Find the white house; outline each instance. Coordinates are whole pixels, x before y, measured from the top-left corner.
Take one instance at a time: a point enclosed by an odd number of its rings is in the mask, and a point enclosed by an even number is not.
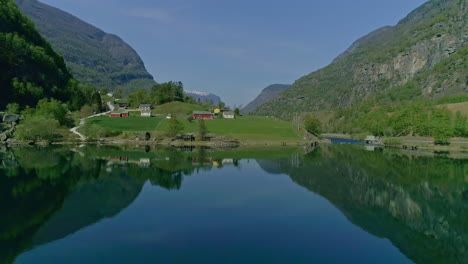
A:
[[[152,109],[152,105],[150,104],[141,104],[139,107],[140,110],[144,111],[148,111]]]
[[[141,112],[141,116],[144,117],[151,117],[151,110],[142,110]]]
[[[223,112],[223,118],[228,119],[234,119],[235,117],[235,113],[233,112]]]

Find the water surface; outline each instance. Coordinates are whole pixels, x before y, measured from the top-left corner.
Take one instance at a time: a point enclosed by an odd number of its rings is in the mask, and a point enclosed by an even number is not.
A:
[[[212,150],[208,149],[157,149],[146,147],[121,148],[88,146],[79,148],[33,148],[1,150],[0,159],[0,263],[466,263],[468,259],[467,247],[468,235],[468,161],[426,153],[364,148],[364,146],[330,145],[313,149],[301,148]]]

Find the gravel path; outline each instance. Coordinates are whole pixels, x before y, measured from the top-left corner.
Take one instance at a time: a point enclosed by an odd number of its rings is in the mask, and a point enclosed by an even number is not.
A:
[[[86,119],[92,118],[109,114],[109,113],[114,111],[115,109],[114,105],[110,102],[107,103],[107,104],[110,110],[110,111],[105,112],[90,116],[80,119],[79,125],[69,130],[71,132],[77,135],[83,141],[84,141],[88,138],[79,132],[77,130],[82,127],[85,123]]]

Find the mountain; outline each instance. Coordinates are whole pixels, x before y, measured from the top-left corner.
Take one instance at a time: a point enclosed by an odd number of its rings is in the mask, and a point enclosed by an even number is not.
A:
[[[262,92],[255,99],[242,109],[243,113],[247,114],[253,111],[259,107],[260,106],[271,101],[272,100],[277,99],[283,91],[290,87],[290,85],[280,84],[274,84],[269,86],[262,90]]]
[[[32,107],[36,105],[37,101],[43,98],[53,98],[58,99],[64,102],[68,102],[76,98],[82,98],[76,82],[68,71],[63,58],[54,51],[51,46],[36,30],[34,24],[31,20],[21,13],[16,4],[11,0],[0,0],[0,89],[1,93],[0,100],[0,109],[4,108],[6,104],[14,102],[24,106],[28,105]]]
[[[339,56],[328,66],[299,79],[277,99],[261,106],[255,113],[267,115],[273,114],[284,117],[289,117],[292,113],[308,111],[325,110],[348,107],[367,100],[375,104],[398,104],[405,101],[410,101],[417,98],[432,99],[448,96],[464,94],[468,93],[468,64],[466,60],[468,53],[468,19],[467,0],[431,0],[412,12],[395,26],[382,28],[357,41],[344,53]]]
[[[193,91],[185,90],[185,94],[192,97],[193,98],[197,101],[201,102],[205,102],[211,100],[215,106],[216,105],[220,103],[221,102],[222,102],[220,97],[216,95],[209,93],[197,91]]]
[[[103,87],[113,90],[121,87],[125,93],[130,93],[140,88],[151,88],[155,83],[153,78],[147,71],[142,60],[134,49],[117,36],[107,33],[91,25],[68,13],[35,0],[15,0],[21,11],[33,20],[42,36],[50,42],[53,48],[62,54],[71,73],[83,84],[90,84],[99,89]]]

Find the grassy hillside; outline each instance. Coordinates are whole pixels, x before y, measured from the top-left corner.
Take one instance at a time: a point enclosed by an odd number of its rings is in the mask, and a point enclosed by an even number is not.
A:
[[[182,102],[172,102],[164,104],[155,107],[153,111],[154,114],[190,114],[194,111],[205,111],[206,109],[199,105],[186,103]]]
[[[441,97],[464,94],[468,93],[468,73],[466,32],[464,29],[468,28],[468,8],[465,0],[431,0],[410,14],[393,27],[388,27],[377,31],[359,40],[348,50],[327,67],[303,77],[296,81],[290,88],[283,92],[281,97],[260,107],[254,114],[281,116],[287,118],[297,112],[302,112],[333,109],[347,107],[367,101],[374,105],[406,103],[416,98],[421,99],[436,99]]]
[[[91,119],[87,121],[87,126],[97,126],[114,131],[118,132],[127,131],[155,131],[158,126],[163,119],[161,118],[152,118],[136,116],[132,116],[127,118],[113,118],[106,116],[102,116],[100,117],[96,117]]]

